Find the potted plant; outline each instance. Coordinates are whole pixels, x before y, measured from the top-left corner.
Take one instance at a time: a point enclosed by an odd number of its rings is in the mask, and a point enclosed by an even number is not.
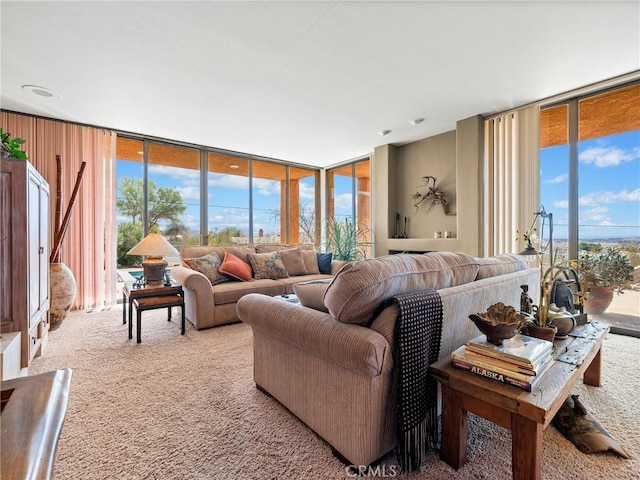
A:
[[[614,293],[621,294],[623,289],[628,287],[633,278],[633,265],[627,256],[617,247],[604,247],[596,252],[580,250],[577,265],[581,283],[587,291],[587,297],[584,302],[586,312],[591,313],[602,313],[607,309],[613,298]]]
[[[22,149],[22,145],[26,142],[20,138],[11,137],[11,134],[3,131],[2,127],[0,127],[1,149],[3,159],[4,158],[15,158],[24,160],[28,160],[27,154]]]
[[[327,229],[328,235],[328,248],[333,254],[333,259],[348,261],[357,261],[367,259],[372,242],[368,241],[370,237],[370,232],[366,229],[361,228],[347,217],[343,221],[333,218],[329,220]]]

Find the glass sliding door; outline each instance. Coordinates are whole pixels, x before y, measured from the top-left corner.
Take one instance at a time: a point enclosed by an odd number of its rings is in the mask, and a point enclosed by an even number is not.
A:
[[[640,257],[640,83],[603,92],[571,100],[541,111],[541,199],[543,204],[552,206],[557,212],[559,230],[554,231],[554,242],[563,240],[563,225],[566,211],[568,247],[567,252],[559,251],[558,260],[578,260],[585,285],[591,289],[589,297],[596,298],[601,286],[614,285],[623,295],[610,295],[609,305],[597,310],[589,299],[585,308],[593,318],[600,318],[623,331],[640,334],[640,293],[638,289]]]
[[[317,194],[319,182],[319,171],[296,167],[289,167],[289,228],[290,236],[289,243],[293,245],[300,244],[317,244],[317,233],[319,229],[319,220],[317,200],[318,198]]]
[[[287,227],[288,209],[286,199],[286,185],[287,169],[285,165],[257,160],[252,160],[252,210],[253,214],[252,231],[252,237],[253,243],[280,244],[288,243],[287,236]]]
[[[186,245],[200,245],[200,154],[198,150],[157,143],[149,143],[148,160],[147,205],[147,224],[149,232],[161,233],[175,247],[179,250]],[[178,262],[178,258],[166,260]]]
[[[249,243],[250,223],[250,191],[249,160],[242,158],[210,152],[208,158],[207,194],[208,202],[208,245],[225,246]]]

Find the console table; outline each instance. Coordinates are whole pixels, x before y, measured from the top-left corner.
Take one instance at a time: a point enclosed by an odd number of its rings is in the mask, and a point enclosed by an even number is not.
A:
[[[530,392],[476,375],[454,367],[449,356],[443,358],[429,367],[429,372],[442,386],[442,439],[441,458],[456,470],[467,461],[468,411],[510,430],[512,434],[512,479],[522,480],[529,479],[540,480],[543,445],[543,431],[551,421],[582,376],[585,384],[600,386],[601,368],[601,346],[610,326],[594,321],[588,324],[576,327],[572,333],[585,336],[572,336],[555,342],[554,363]]]

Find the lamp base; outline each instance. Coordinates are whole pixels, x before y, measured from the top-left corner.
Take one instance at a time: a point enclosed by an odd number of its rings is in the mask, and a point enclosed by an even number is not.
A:
[[[164,273],[166,268],[168,264],[162,257],[148,257],[142,264],[144,272],[145,280],[147,285],[162,285],[164,281]]]

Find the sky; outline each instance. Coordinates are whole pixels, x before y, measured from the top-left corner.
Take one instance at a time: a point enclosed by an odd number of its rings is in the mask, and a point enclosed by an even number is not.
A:
[[[578,145],[578,194],[579,240],[601,240],[619,238],[626,238],[640,240],[640,130],[581,142]],[[568,212],[569,145],[563,145],[540,150],[540,176],[541,202],[547,212],[553,213],[554,231],[554,239],[562,240],[567,238]]]

